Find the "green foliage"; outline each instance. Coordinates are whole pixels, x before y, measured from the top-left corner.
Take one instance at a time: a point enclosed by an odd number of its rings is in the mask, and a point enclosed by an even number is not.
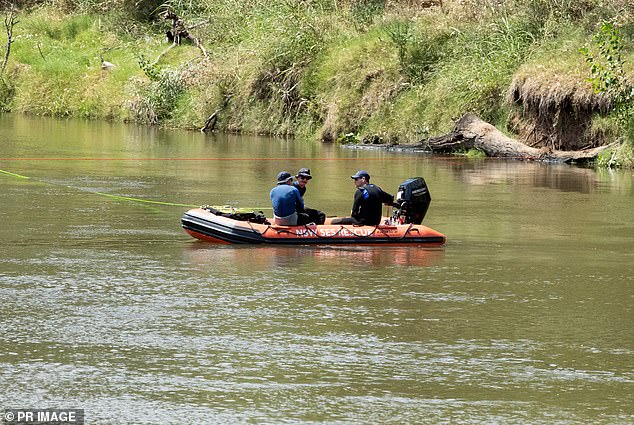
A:
[[[411,26],[408,22],[403,22],[397,21],[388,25],[384,30],[397,49],[398,57],[400,66],[403,73],[407,74],[408,62],[408,48],[412,41]]]
[[[179,7],[181,2],[175,0],[169,1],[171,0],[123,0],[125,10],[137,19],[141,21],[148,21],[152,20],[160,9],[166,5],[172,6],[174,4],[173,8],[181,13],[183,8]]]
[[[4,78],[0,78],[0,112],[7,112],[11,111],[11,104],[13,99],[15,95],[15,85],[11,81]]]
[[[531,17],[536,21],[543,25],[549,20],[553,20],[557,22],[562,23],[573,21],[578,21],[602,3],[594,0],[559,0],[555,1],[549,0],[524,0],[522,3],[524,4],[527,16]]]
[[[139,66],[144,73],[150,80],[155,81],[159,81],[161,78],[161,67],[155,63],[151,63],[143,54],[137,54],[136,56]]]
[[[159,120],[170,118],[173,111],[177,105],[179,98],[184,92],[185,88],[180,73],[173,70],[165,70],[161,72],[159,80],[154,83],[150,89],[150,102]]]
[[[366,30],[372,23],[375,17],[381,15],[385,9],[385,0],[360,0],[355,2],[351,6],[350,14],[355,27],[359,30]]]
[[[619,168],[621,165],[617,157],[617,153],[616,149],[606,149],[599,154],[596,160],[597,167],[606,168]]]
[[[422,84],[428,81],[438,69],[441,62],[445,54],[444,50],[448,37],[441,33],[434,37],[424,37],[416,39],[414,44],[409,50],[409,60],[405,68],[406,74],[411,82],[418,84]]]
[[[625,61],[622,56],[624,46],[620,31],[615,22],[603,20],[599,29],[593,38],[595,44],[599,51],[599,57],[593,56],[588,48],[581,49],[591,67],[592,78],[588,79],[597,93],[603,93],[610,97],[613,103],[612,110],[622,128],[627,132],[634,118],[634,85],[628,81],[624,68]]]
[[[361,139],[359,135],[355,133],[345,133],[347,134],[343,134],[337,138],[336,142],[340,144],[357,144],[361,142]]]
[[[464,149],[457,151],[455,151],[452,155],[465,157],[471,159],[482,159],[487,157],[485,152],[475,148],[470,148],[472,149]]]
[[[438,68],[438,64],[444,56],[448,41],[450,40],[450,35],[443,31],[429,31],[419,30],[410,22],[395,21],[388,24],[384,30],[392,44],[396,47],[401,73],[405,77],[411,82],[415,84],[421,84],[426,82]]]
[[[309,99],[303,94],[302,81],[307,68],[326,44],[325,36],[330,32],[331,20],[324,19],[325,1],[301,1],[234,3],[227,0],[218,2],[213,5],[222,15],[219,20],[213,19],[212,26],[220,25],[225,34],[217,35],[220,43],[226,43],[227,50],[218,49],[220,57],[215,63],[222,63],[226,53],[231,55],[227,63],[235,63],[234,68],[226,70],[224,64],[219,65],[221,75],[233,74],[237,94],[232,100],[232,114],[235,121],[241,121],[249,131],[266,132],[280,135],[293,134],[310,107]],[[240,23],[230,21],[237,19],[236,12],[239,13]],[[239,11],[234,9],[239,6]]]
[[[165,0],[56,0],[64,11],[68,13],[88,14],[95,13],[122,12],[122,14],[141,21],[148,21],[153,18],[154,13],[164,4]],[[168,4],[175,3],[182,3],[182,2],[166,0]]]
[[[634,148],[634,117],[630,117],[626,127],[626,135],[625,140],[630,146]]]
[[[35,16],[31,21],[27,23],[28,29],[56,41],[67,42],[71,42],[75,40],[79,34],[90,31],[93,26],[95,21],[92,17],[84,15],[72,16],[64,20],[58,19],[53,19],[49,16]]]
[[[393,21],[386,25],[384,29],[385,33],[388,35],[392,42],[396,45],[399,50],[399,56],[404,58],[407,46],[411,39],[411,34],[412,24],[409,22],[397,21]]]
[[[170,9],[174,11],[180,16],[184,18],[189,17],[207,16],[210,12],[210,2],[189,0],[151,0],[139,1],[137,0],[137,9],[143,9],[146,15],[156,14],[159,10]]]
[[[155,68],[149,67],[153,76],[149,84],[140,86],[137,99],[129,105],[130,111],[137,121],[149,124],[156,124],[167,121],[173,117],[173,113],[176,109],[181,98],[185,93],[185,85],[182,76],[177,70],[165,69],[159,71]]]
[[[425,113],[425,120],[434,132],[449,130],[452,121],[467,111],[474,112],[486,121],[494,123],[503,123],[508,113],[508,107],[504,101],[506,92],[516,71],[530,56],[539,38],[539,28],[526,21],[498,15],[495,19],[485,24],[470,24],[455,28],[451,38],[448,38],[447,52],[425,90],[417,90],[426,102],[432,103],[436,100],[443,99],[439,106],[427,106]]]
[[[618,147],[618,154],[619,162],[622,168],[634,169],[634,143],[631,142],[634,139],[630,139],[630,142],[631,143],[625,143]]]
[[[634,124],[630,123],[627,130],[628,133],[625,140],[626,142],[619,145],[613,148],[607,149],[601,152],[597,158],[596,165],[601,168],[626,168],[630,169],[634,168],[634,145],[632,135],[633,137]]]

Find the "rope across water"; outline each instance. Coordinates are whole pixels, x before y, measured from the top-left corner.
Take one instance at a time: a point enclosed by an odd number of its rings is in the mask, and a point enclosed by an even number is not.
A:
[[[27,180],[35,181],[46,184],[56,186],[68,188],[88,193],[122,201],[126,201],[133,202],[168,206],[187,207],[192,208],[199,207],[199,205],[187,204],[171,202],[153,200],[117,195],[96,191],[92,191],[77,187],[33,178],[4,170],[0,170],[0,175]],[[221,206],[212,206],[215,208],[221,210],[253,210],[270,209],[270,207],[262,207],[252,208],[244,207],[236,208],[226,205]]]

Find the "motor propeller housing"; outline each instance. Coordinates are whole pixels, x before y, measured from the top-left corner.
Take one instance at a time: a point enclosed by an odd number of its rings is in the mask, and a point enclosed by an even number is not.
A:
[[[400,184],[394,203],[393,220],[401,224],[421,224],[425,216],[431,202],[431,198],[429,190],[424,178],[420,177],[415,177],[407,180]]]

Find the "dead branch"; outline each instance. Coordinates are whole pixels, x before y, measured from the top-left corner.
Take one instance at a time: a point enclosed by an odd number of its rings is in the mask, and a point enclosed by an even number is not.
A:
[[[45,62],[46,60],[46,58],[41,49],[42,46],[40,42],[38,42],[36,46],[37,46],[38,51],[40,54],[40,55]]]
[[[162,56],[164,55],[177,45],[176,41],[175,43],[174,41],[170,46],[158,55],[154,62],[151,63],[150,66],[154,66],[157,65]]]
[[[218,118],[220,112],[226,108],[232,95],[226,95],[223,100],[222,106],[211,114],[200,131],[204,133],[204,132],[209,131],[213,131],[217,122]]]
[[[170,30],[166,32],[168,40],[172,42],[172,47],[175,45],[179,45],[183,39],[187,39],[194,45],[201,50],[204,57],[207,58],[208,56],[204,46],[200,43],[199,39],[191,35],[182,18],[168,8],[161,16],[165,19],[173,22]],[[196,25],[197,26],[203,23]]]
[[[8,63],[11,47],[12,43],[16,40],[13,37],[13,29],[19,22],[14,14],[13,8],[5,17],[4,23],[7,35],[7,42],[4,59],[2,65],[0,69],[0,75],[2,75]]]

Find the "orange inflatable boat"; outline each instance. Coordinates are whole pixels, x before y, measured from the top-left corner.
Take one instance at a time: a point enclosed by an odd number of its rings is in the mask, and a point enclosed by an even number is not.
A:
[[[444,235],[426,226],[421,224],[431,200],[426,184],[421,177],[408,180],[399,187],[393,217],[384,217],[378,226],[330,224],[331,218],[323,224],[312,224],[293,226],[282,226],[274,224],[261,213],[231,214],[222,212],[210,207],[203,207],[192,209],[184,213],[181,220],[184,230],[195,238],[212,243],[237,244],[388,244],[396,245],[409,244],[436,246],[444,244],[447,239]]]
[[[186,211],[182,217],[182,225],[185,231],[195,238],[212,243],[285,244],[409,244],[442,245],[446,239],[444,235],[424,225],[411,224],[381,224],[376,226],[340,225],[327,224],[319,225],[312,224],[297,226],[282,226],[266,223],[259,223],[246,220],[238,220],[216,214],[213,209],[198,208]],[[386,217],[384,221],[389,221]]]

